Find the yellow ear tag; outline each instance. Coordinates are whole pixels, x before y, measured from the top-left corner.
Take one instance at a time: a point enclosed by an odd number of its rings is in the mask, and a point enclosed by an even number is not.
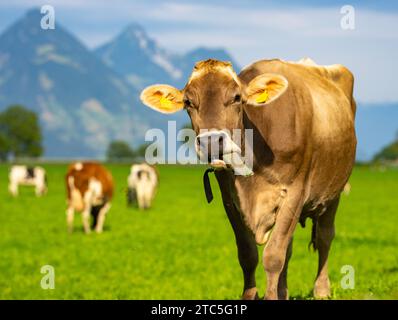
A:
[[[265,103],[269,98],[267,90],[265,90],[259,95],[258,95],[256,99],[256,103]]]
[[[172,104],[171,101],[163,96],[160,99],[160,105],[162,109],[171,109]]]

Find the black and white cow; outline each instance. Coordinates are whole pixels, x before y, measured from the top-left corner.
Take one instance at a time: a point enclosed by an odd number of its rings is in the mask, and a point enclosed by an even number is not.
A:
[[[46,174],[45,170],[41,167],[30,167],[23,165],[15,165],[11,167],[9,175],[9,191],[13,196],[17,196],[18,194],[19,185],[35,186],[35,190],[36,196],[40,196],[44,195],[47,191],[47,181]]]
[[[127,201],[129,205],[137,205],[141,209],[148,209],[151,205],[155,195],[158,183],[158,175],[156,169],[152,166],[145,163],[140,164],[135,164],[131,166],[130,174],[127,179],[128,187],[127,197]]]

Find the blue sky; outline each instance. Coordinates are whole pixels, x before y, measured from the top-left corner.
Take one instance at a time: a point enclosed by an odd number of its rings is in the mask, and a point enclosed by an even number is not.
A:
[[[0,0],[0,32],[25,13],[27,9],[49,3],[55,7],[56,20],[73,33],[90,48],[94,47],[110,39],[129,23],[136,22],[142,25],[163,47],[172,52],[182,52],[198,46],[225,47],[242,66],[259,59],[276,57],[288,60],[297,60],[307,55],[320,64],[341,63],[350,68],[356,77],[355,96],[359,102],[373,103],[398,102],[398,87],[395,75],[398,73],[398,1],[312,1],[269,1],[251,0],[241,1],[233,0],[175,1],[79,0],[17,0],[12,2]],[[355,30],[344,30],[340,27],[341,7],[347,4],[355,8]]]

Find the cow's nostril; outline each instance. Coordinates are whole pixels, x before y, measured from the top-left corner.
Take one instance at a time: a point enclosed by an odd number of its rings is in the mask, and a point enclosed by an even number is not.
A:
[[[204,135],[205,136],[196,137],[195,144],[196,142],[197,147],[201,149],[201,151],[207,154],[210,160],[211,159],[215,159],[215,158],[219,159],[222,154],[223,154],[224,146],[226,139],[226,138],[223,134],[215,133],[214,134]]]
[[[220,148],[224,147],[223,146],[224,139],[223,136],[220,136],[218,139],[218,143]]]

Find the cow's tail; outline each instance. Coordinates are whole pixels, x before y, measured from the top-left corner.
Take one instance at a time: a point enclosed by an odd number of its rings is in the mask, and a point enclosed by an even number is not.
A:
[[[315,216],[312,220],[313,225],[312,223],[311,239],[308,246],[309,250],[312,247],[315,252],[318,248],[317,243],[317,219]]]

